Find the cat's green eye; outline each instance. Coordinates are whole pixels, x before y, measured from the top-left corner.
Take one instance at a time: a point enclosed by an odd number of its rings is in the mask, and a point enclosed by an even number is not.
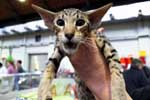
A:
[[[56,24],[60,26],[64,26],[65,24],[64,20],[62,19],[58,19],[56,22]]]
[[[85,20],[81,19],[78,19],[76,22],[76,26],[81,26],[85,24]]]

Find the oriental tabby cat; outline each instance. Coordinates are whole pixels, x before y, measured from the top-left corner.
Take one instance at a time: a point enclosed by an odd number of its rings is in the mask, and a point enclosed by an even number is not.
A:
[[[55,13],[39,7],[35,5],[31,5],[40,15],[44,21],[46,26],[55,33],[56,37],[57,37],[54,51],[52,55],[49,59],[49,62],[43,74],[43,77],[40,83],[38,93],[38,99],[41,100],[50,100],[47,98],[51,98],[51,97],[50,88],[51,90],[50,84],[53,78],[55,78],[55,75],[59,66],[60,62],[64,56],[68,56],[75,69],[77,75],[76,76],[76,81],[78,85],[78,96],[79,100],[129,100],[131,99],[127,93],[126,93],[124,80],[121,71],[121,67],[117,53],[117,52],[112,46],[105,36],[101,35],[97,36],[96,33],[96,29],[99,24],[100,21],[109,8],[113,5],[111,3],[92,11],[82,12],[81,10],[72,8],[68,9],[65,9],[59,12]]]

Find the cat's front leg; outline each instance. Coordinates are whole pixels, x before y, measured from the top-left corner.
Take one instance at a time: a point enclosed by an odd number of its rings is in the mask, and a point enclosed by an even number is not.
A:
[[[105,61],[109,64],[108,65],[110,71],[111,81],[111,94],[112,100],[131,100],[130,96],[127,93],[125,86],[125,84],[123,76],[121,72],[121,65],[119,61],[119,58],[117,52],[112,46],[105,36],[100,36],[96,38],[96,42],[98,47],[103,54],[105,59],[107,60]]]
[[[63,57],[63,56],[59,48],[55,48],[54,52],[51,57],[50,56],[49,62],[46,67],[45,69],[41,80],[40,83],[38,90],[38,100],[49,100],[51,99],[51,95],[50,90],[51,86],[49,85],[51,85],[51,81],[55,78],[56,74],[57,71],[61,60]]]

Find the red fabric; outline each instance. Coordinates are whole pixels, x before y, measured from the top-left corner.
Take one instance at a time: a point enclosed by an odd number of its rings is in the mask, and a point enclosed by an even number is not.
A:
[[[141,56],[140,59],[143,63],[144,64],[146,64],[146,61],[144,56]]]

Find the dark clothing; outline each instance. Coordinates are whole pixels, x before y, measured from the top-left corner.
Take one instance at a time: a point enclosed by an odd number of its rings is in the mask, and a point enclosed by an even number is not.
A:
[[[21,66],[19,67],[18,68],[17,72],[20,73],[21,73],[25,72],[23,68]]]
[[[150,94],[149,96],[150,90],[150,84],[147,78],[146,77],[146,76],[143,71],[144,70],[141,70],[135,67],[131,67],[131,69],[126,71],[123,73],[126,85],[126,87],[127,91],[132,98],[134,99],[132,100],[150,100]]]
[[[15,75],[15,77],[14,82],[15,80],[14,89],[16,90],[20,90],[19,83],[18,83],[20,79],[20,75]],[[19,68],[18,66],[17,73],[24,73],[25,72],[21,66]]]
[[[144,65],[143,70],[146,76],[149,80],[150,82],[150,67],[149,69],[146,65],[145,67]]]

